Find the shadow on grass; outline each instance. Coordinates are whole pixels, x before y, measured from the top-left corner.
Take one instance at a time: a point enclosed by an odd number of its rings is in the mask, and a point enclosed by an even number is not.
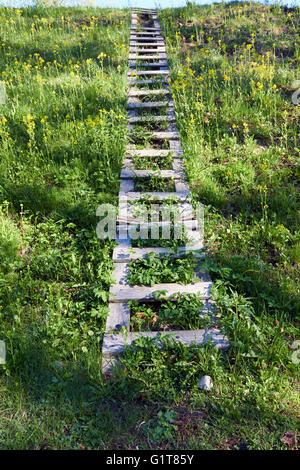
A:
[[[104,383],[102,376],[100,347],[95,344],[88,345],[88,353],[79,354],[62,361],[59,355],[47,340],[42,328],[35,328],[30,331],[15,332],[13,340],[13,349],[8,348],[7,368],[10,374],[5,380],[6,391],[2,401],[4,408],[0,439],[0,449],[39,449],[86,448],[103,449],[109,448],[112,442],[116,443],[114,448],[135,448],[136,438],[136,425],[145,419],[146,406],[136,401],[137,388],[118,381],[111,385]],[[6,419],[12,411],[15,415],[13,419]]]
[[[251,447],[255,441],[256,448],[280,446],[279,438],[296,424],[294,418],[289,412],[274,411],[268,404],[263,404],[255,393],[245,398],[223,399],[221,406],[218,392],[207,395],[200,391],[191,392],[190,385],[186,391],[186,397],[191,393],[196,409],[201,411],[185,430],[180,426],[173,428],[173,440],[164,439],[160,442],[149,442],[148,432],[143,431],[143,423],[157,419],[158,410],[183,408],[188,413],[191,409],[188,401],[185,397],[175,403],[166,400],[164,387],[173,385],[161,382],[161,389],[152,393],[152,386],[150,382],[145,393],[145,378],[139,364],[134,365],[137,372],[140,368],[140,380],[125,374],[107,382],[102,381],[100,366],[100,349],[95,345],[90,345],[88,353],[62,361],[54,348],[45,344],[45,338],[40,330],[20,334],[12,355],[8,356],[8,367],[11,375],[5,379],[6,392],[3,402],[4,409],[2,415],[4,419],[1,432],[0,445],[1,449],[134,449],[138,448],[171,449],[224,448],[224,442],[233,437],[243,440],[245,446]],[[12,412],[14,413],[14,419],[6,419]],[[173,386],[178,388],[179,384],[177,379]],[[171,367],[176,368],[176,362],[172,361]],[[192,381],[196,382],[199,377],[195,376]],[[185,420],[179,413],[177,418]],[[189,366],[185,372],[188,376]],[[19,412],[14,412],[16,406]],[[202,412],[206,415],[203,419]]]

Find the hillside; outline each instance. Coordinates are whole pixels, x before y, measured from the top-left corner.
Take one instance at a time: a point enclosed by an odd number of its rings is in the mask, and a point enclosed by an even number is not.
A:
[[[108,292],[112,279],[112,252],[115,242],[99,240],[96,235],[96,209],[100,203],[117,204],[120,171],[128,138],[126,109],[130,10],[90,8],[0,8],[0,79],[4,82],[5,103],[0,105],[0,336],[7,346],[7,363],[0,366],[0,449],[181,449],[296,449],[297,417],[299,413],[297,340],[299,336],[299,275],[300,253],[299,214],[299,83],[299,9],[235,2],[227,4],[159,10],[159,18],[166,38],[171,88],[193,201],[205,204],[205,224],[206,266],[214,282],[214,297],[220,312],[220,324],[231,342],[229,352],[220,353],[208,345],[205,349],[169,344],[162,355],[155,342],[141,342],[126,352],[115,378],[101,375],[101,348],[108,308]],[[212,376],[215,388],[207,394],[195,386],[204,373]],[[180,305],[186,312],[193,306]]]

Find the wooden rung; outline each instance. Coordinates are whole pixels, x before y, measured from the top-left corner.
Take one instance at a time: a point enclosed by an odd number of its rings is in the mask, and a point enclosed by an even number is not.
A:
[[[167,57],[168,56],[164,53],[162,53],[158,55],[145,55],[129,54],[129,60],[149,60],[166,59]],[[167,63],[166,61],[165,63]]]
[[[151,131],[147,131],[147,135],[149,135],[149,138],[157,140],[169,140],[172,145],[174,148],[170,148],[170,151],[177,150],[181,150],[181,145],[179,139],[179,135],[177,131],[169,131],[163,132]],[[134,150],[134,147],[128,146],[126,147],[129,149]],[[178,146],[175,147],[174,143],[178,143]]]
[[[154,43],[164,41],[163,37],[158,35],[156,36],[139,36],[135,34],[131,34],[130,37],[130,41],[135,41],[139,44],[141,42],[150,42]]]
[[[127,149],[126,154],[128,156],[150,157],[164,157],[169,155],[174,156],[180,156],[182,155],[182,151],[165,150],[157,149]]]
[[[131,31],[154,31],[154,32],[158,31],[159,32],[163,30],[159,27],[144,27],[134,26],[136,27],[131,27]]]
[[[142,198],[142,197],[146,197],[149,201],[162,201],[166,199],[171,199],[175,201],[186,201],[191,200],[191,197],[190,192],[142,192],[136,192],[130,191],[123,194],[120,194],[120,197],[124,196],[126,199],[126,201],[136,201]]]
[[[169,107],[173,107],[174,105],[173,101],[160,101],[156,102],[137,102],[139,103],[133,102],[128,102],[127,104],[127,108],[130,109],[143,109],[152,108]]]
[[[147,43],[147,42],[142,43],[138,43],[135,41],[131,41],[130,43],[130,47],[142,47],[146,46],[159,47],[165,47],[165,45],[164,41],[151,42]]]
[[[188,240],[185,246],[188,246],[194,249],[198,244],[203,242],[203,236],[202,232],[199,231],[201,230],[192,230],[186,227],[185,230],[185,234],[188,238]],[[116,241],[121,245],[128,248],[128,250],[131,245],[130,242],[132,239],[128,233],[128,231],[124,226],[120,228],[117,224],[117,228]],[[120,234],[119,231],[119,227],[120,229]],[[128,228],[130,228],[129,225]]]
[[[166,48],[163,46],[157,46],[156,49],[143,48],[139,48],[132,46],[129,48],[129,52],[134,54],[141,53],[139,54],[148,53],[152,53],[157,54],[155,57],[158,57],[158,54],[165,53],[166,52]],[[139,55],[138,57],[140,57]]]
[[[217,321],[215,304],[210,298],[211,281],[208,272],[201,272],[201,266],[198,262],[195,272],[197,280],[185,286],[179,283],[156,284],[152,287],[128,285],[129,262],[144,257],[150,253],[178,256],[192,251],[199,260],[204,257],[203,238],[202,228],[198,223],[191,203],[192,199],[184,170],[181,146],[178,133],[174,124],[175,118],[173,101],[154,101],[162,99],[158,96],[171,94],[167,87],[169,74],[165,43],[155,9],[133,8],[130,36],[129,70],[128,77],[128,127],[131,132],[135,123],[168,122],[167,132],[152,132],[145,127],[145,133],[149,133],[151,139],[168,139],[170,150],[148,149],[139,149],[128,145],[126,151],[127,157],[120,175],[119,207],[116,240],[119,244],[114,250],[113,257],[115,264],[114,275],[117,283],[110,288],[109,315],[107,321],[102,350],[102,370],[110,373],[112,365],[118,360],[118,355],[123,352],[126,345],[141,337],[158,338],[160,334],[172,335],[173,339],[188,346],[192,344],[204,345],[210,340],[218,349],[229,349],[229,339],[216,328],[158,332],[150,331],[133,333],[129,331],[131,313],[128,304],[129,300],[150,302],[155,301],[154,291],[165,291],[165,298],[172,298],[174,294],[197,293],[203,298],[203,307],[199,315],[209,314],[213,323]],[[143,198],[154,204],[163,204],[168,199],[172,199],[176,208],[180,209],[178,227],[183,225],[188,239],[186,246],[177,248],[176,252],[170,248],[159,247],[139,248],[131,248],[132,241],[139,236],[141,226],[147,229],[161,227],[170,227],[170,221],[166,220],[155,222],[154,217],[138,219],[134,202],[142,202]],[[134,192],[135,178],[148,178],[152,175],[174,180],[175,192]],[[166,156],[172,154],[172,170],[136,170],[134,156],[151,157]],[[162,108],[167,106],[167,114],[163,116],[136,116],[135,109],[142,108],[147,109]],[[155,20],[152,27],[139,25],[139,18],[144,14]],[[138,85],[142,87],[160,82],[159,89],[147,90],[137,89]],[[137,102],[137,97],[152,96],[154,100],[146,102]],[[128,331],[125,336],[118,331],[123,327]],[[150,234],[155,238],[156,232]],[[137,71],[137,60],[140,64]]]
[[[110,302],[123,302],[132,300],[147,301],[156,299],[153,293],[158,290],[162,291],[166,291],[166,296],[170,297],[177,293],[182,294],[184,293],[189,294],[199,294],[204,300],[210,297],[210,290],[212,286],[211,282],[204,282],[199,281],[199,282],[186,285],[175,283],[157,284],[153,287],[133,286],[135,287],[126,286],[121,287],[113,285],[110,291]]]
[[[161,171],[153,170],[140,170],[124,169],[124,167],[121,171],[120,176],[121,179],[129,179],[137,177],[140,178],[148,178],[151,176],[155,176],[164,178],[168,178],[176,180],[184,178],[185,175],[183,173],[172,170],[159,170]]]
[[[139,70],[135,70],[134,72],[132,71],[128,72],[128,76],[135,76],[152,75],[169,75],[169,70],[154,70],[156,71],[146,70],[141,71]]]
[[[105,331],[119,330],[123,327],[128,327],[130,320],[130,310],[127,303],[109,303],[109,314],[107,318]]]
[[[139,248],[129,249],[125,247],[119,246],[115,247],[113,254],[113,262],[126,262],[131,261],[142,258],[151,253],[155,253],[157,255],[171,255],[175,257],[179,257],[185,254],[194,251],[198,251],[194,254],[196,258],[204,258],[203,246],[203,242],[198,242],[190,246],[180,247],[173,250],[162,247],[148,248]]]
[[[133,34],[136,36],[140,36],[144,35],[153,37],[160,36],[160,35],[159,31],[161,31],[160,29],[157,33],[157,31],[133,31]]]
[[[138,64],[138,67],[146,67],[147,69],[156,68],[162,68],[164,69],[168,67],[168,63],[165,61],[161,61],[157,62],[143,62]],[[137,66],[136,61],[129,63],[129,67],[132,71],[132,69],[136,69]]]
[[[156,122],[162,122],[167,121],[172,122],[176,121],[175,115],[166,115],[164,116],[150,116],[152,117],[144,116],[138,116],[130,117],[128,120],[129,124],[141,123],[144,122],[144,123],[149,122],[147,123]]]
[[[148,90],[144,90],[130,89],[128,93],[128,96],[131,97],[135,97],[151,95],[165,95],[170,94],[170,91],[166,89],[160,89]]]
[[[129,78],[128,84],[130,87],[132,83],[132,86],[141,85],[141,86],[146,85],[150,85],[154,83],[157,83],[158,80],[149,79],[143,80],[137,80],[137,79],[133,77],[134,78]],[[166,76],[159,78],[159,82],[161,85],[166,84],[167,84],[168,80],[168,77]],[[145,90],[148,91],[148,90],[149,89]]]
[[[146,36],[142,36],[130,35],[130,41],[134,40],[139,43],[140,42],[150,42],[153,44],[161,42],[164,42],[164,40],[162,36],[152,36],[154,37]]]
[[[172,132],[166,131],[168,132],[159,132],[149,131],[151,136],[151,138],[160,140],[164,139],[173,140],[179,139],[179,135],[177,131]],[[172,150],[171,148],[170,151]]]

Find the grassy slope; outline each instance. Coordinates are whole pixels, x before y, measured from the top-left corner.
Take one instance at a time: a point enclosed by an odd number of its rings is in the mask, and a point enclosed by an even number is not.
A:
[[[173,91],[189,175],[195,198],[206,204],[206,234],[212,272],[223,323],[232,344],[229,354],[220,355],[209,348],[205,351],[168,345],[163,355],[152,343],[146,350],[143,343],[124,358],[128,370],[120,371],[117,380],[103,382],[100,371],[99,345],[107,312],[106,301],[110,277],[112,244],[100,242],[95,236],[95,209],[100,202],[116,202],[119,169],[126,135],[125,114],[125,83],[129,18],[128,12],[93,9],[1,10],[1,73],[7,89],[7,106],[1,106],[0,236],[1,310],[0,338],[7,342],[8,360],[0,380],[0,447],[6,448],[166,448],[287,448],[281,439],[289,430],[294,436],[296,428],[295,414],[300,410],[295,389],[297,367],[292,363],[290,346],[296,337],[295,316],[299,304],[295,273],[299,265],[299,236],[297,232],[296,174],[297,142],[296,115],[298,108],[291,104],[291,81],[297,77],[296,23],[299,12],[288,12],[261,6],[218,5],[162,11],[160,19],[168,37],[168,52],[172,66]],[[214,378],[214,389],[208,396],[194,386],[204,372]],[[170,418],[180,421],[177,425],[169,423]]]
[[[7,104],[1,106],[0,232],[1,310],[1,338],[6,341],[8,349],[8,363],[6,369],[8,389],[2,392],[2,406],[9,411],[13,399],[15,419],[11,422],[5,413],[1,433],[2,447],[29,447],[30,443],[44,441],[39,432],[41,411],[34,410],[35,418],[28,418],[30,425],[39,434],[17,431],[27,423],[17,415],[30,401],[33,411],[41,389],[47,394],[48,385],[58,391],[55,377],[58,371],[55,361],[70,362],[80,375],[80,363],[93,362],[90,356],[92,349],[97,352],[94,362],[99,378],[99,344],[107,311],[107,293],[110,283],[112,243],[100,242],[95,235],[97,205],[103,202],[115,202],[118,191],[118,179],[126,135],[125,105],[126,101],[125,89],[128,51],[129,11],[113,11],[97,9],[30,9],[18,10],[1,8],[1,68],[0,75],[6,84]],[[42,421],[47,422],[47,415],[52,416],[52,405],[42,405],[43,397],[37,406],[46,408]]]

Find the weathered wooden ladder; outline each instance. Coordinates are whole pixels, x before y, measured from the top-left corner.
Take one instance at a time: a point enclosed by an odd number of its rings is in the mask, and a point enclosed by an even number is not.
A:
[[[152,132],[152,137],[156,140],[168,140],[169,150],[152,149],[136,150],[133,145],[128,145],[121,175],[121,182],[119,196],[119,222],[117,236],[118,246],[114,249],[113,258],[115,265],[114,275],[116,282],[110,288],[109,314],[107,319],[102,352],[102,368],[104,372],[109,371],[119,355],[124,349],[125,345],[129,345],[140,336],[157,337],[158,332],[130,332],[130,311],[127,301],[134,300],[150,302],[154,300],[153,292],[158,290],[166,291],[165,297],[170,297],[176,293],[199,293],[203,300],[204,310],[213,316],[214,307],[210,297],[211,281],[207,272],[196,271],[196,281],[187,285],[177,283],[157,284],[153,287],[131,286],[127,281],[129,270],[129,262],[145,256],[151,252],[158,254],[172,254],[176,256],[194,250],[195,256],[202,257],[199,253],[203,247],[202,232],[194,215],[189,187],[184,170],[180,140],[175,125],[174,105],[168,89],[168,80],[169,72],[165,44],[155,10],[145,9],[133,9],[131,26],[128,79],[128,100],[129,132],[132,132],[136,124],[143,125],[150,117],[138,115],[138,109],[147,109],[150,113],[161,108],[166,109],[166,115],[151,115],[151,122],[168,121],[167,131]],[[121,235],[128,225],[123,222],[130,215],[130,221],[134,220],[134,214],[131,210],[132,203],[147,195],[150,201],[164,200],[172,198],[178,201],[179,206],[188,211],[193,216],[183,222],[190,241],[177,251],[161,247],[149,248],[131,248],[130,234],[125,239]],[[134,168],[134,157],[138,156],[142,158],[162,157],[172,153],[172,170],[160,170],[160,176],[175,182],[175,192],[135,192],[135,177],[145,178],[158,173],[154,170],[138,170]],[[171,331],[161,332],[161,334],[171,334],[175,340],[188,344],[204,345],[210,339],[217,348],[224,349],[228,348],[228,340],[217,327],[207,329]],[[145,96],[165,96],[165,101],[141,101]],[[153,22],[151,27],[139,25],[139,19]],[[151,87],[159,77],[161,81],[161,88]],[[126,335],[120,331],[123,326],[127,329]]]

